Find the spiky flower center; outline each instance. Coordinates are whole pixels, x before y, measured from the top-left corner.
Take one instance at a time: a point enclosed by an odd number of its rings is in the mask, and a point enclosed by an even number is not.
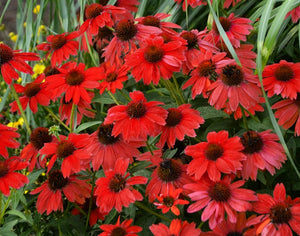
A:
[[[182,173],[181,166],[176,160],[170,159],[166,159],[161,162],[158,168],[158,172],[157,173],[160,180],[167,182],[175,181],[180,177]]]
[[[110,145],[116,143],[118,140],[119,142],[119,137],[115,137],[111,135],[112,129],[113,129],[113,125],[111,124],[106,124],[108,125],[101,124],[98,129],[97,133],[99,142],[103,144],[104,145]]]
[[[228,32],[231,28],[232,24],[230,20],[228,18],[224,17],[220,17],[219,20],[225,32]],[[217,32],[215,33],[219,34],[219,31],[217,27],[215,21],[213,24],[213,28],[214,32]]]
[[[66,78],[66,83],[71,86],[73,86],[80,85],[84,80],[84,74],[81,72],[75,69],[71,70],[71,71],[67,73]]]
[[[272,207],[270,211],[270,217],[273,223],[276,224],[288,224],[288,223],[291,219],[292,218],[292,214],[287,204],[279,203],[278,204]]]
[[[228,65],[224,67],[222,71],[221,78],[224,84],[230,86],[237,86],[241,84],[243,82],[244,78],[243,72],[242,72],[241,68],[235,65]]]
[[[243,234],[239,232],[230,232],[225,236],[243,236]]]
[[[129,117],[134,118],[139,118],[143,117],[146,113],[146,106],[141,102],[142,101],[138,102],[133,101],[131,102],[127,105],[127,113]]]
[[[277,67],[274,73],[277,80],[285,82],[290,80],[294,78],[294,73],[292,69],[289,65],[281,65]]]
[[[206,150],[205,151],[205,155],[208,160],[215,161],[223,155],[224,151],[223,147],[219,144],[215,143],[209,143],[207,146]]]
[[[165,197],[163,199],[163,204],[168,207],[172,207],[174,203],[174,198],[169,196]]]
[[[9,170],[5,162],[6,161],[0,161],[0,178],[5,176],[8,172]]]
[[[13,50],[8,46],[4,44],[0,43],[0,66],[10,61],[13,57]]]
[[[244,148],[243,152],[247,154],[251,154],[259,152],[262,150],[264,144],[262,139],[258,133],[254,131],[246,131],[240,139],[241,143],[243,144]]]
[[[116,74],[118,73],[113,72],[111,73],[109,73],[106,77],[106,81],[108,82],[112,82],[116,81],[118,75]]]
[[[182,119],[182,114],[178,109],[174,108],[169,108],[168,111],[169,112],[166,120],[166,125],[170,127],[173,127],[179,124]]]
[[[150,26],[158,27],[159,29],[160,25],[160,21],[157,17],[153,16],[146,16],[141,22],[143,25]]]
[[[126,181],[123,177],[123,176],[119,174],[115,174],[110,181],[109,185],[109,189],[112,191],[117,193],[118,192],[124,189],[126,185]]]
[[[111,236],[125,236],[126,234],[126,230],[124,228],[120,227],[117,227],[113,229],[111,233]]]
[[[99,27],[98,32],[98,37],[102,39],[109,39],[113,37],[113,33],[112,30],[107,27]]]
[[[94,3],[90,5],[86,8],[85,13],[85,15],[86,19],[90,19],[95,18],[100,15],[101,15],[101,14],[103,10],[103,6],[102,5],[97,3]]]
[[[181,37],[186,40],[188,45],[187,44],[188,49],[191,49],[196,47],[198,43],[198,37],[195,33],[191,32],[185,32],[181,34]]]
[[[60,71],[55,67],[47,66],[44,71],[46,77],[49,76],[57,74],[60,74]]]
[[[217,182],[209,188],[208,193],[211,198],[216,201],[221,202],[227,202],[231,195],[231,191],[229,187],[225,184],[220,182]]]
[[[73,154],[76,149],[74,145],[71,141],[67,140],[62,140],[64,141],[60,141],[57,146],[57,150],[56,153],[59,158],[63,159]]]
[[[41,88],[40,84],[34,83],[29,83],[25,85],[24,92],[25,96],[30,98],[36,95],[41,89]]]
[[[151,63],[155,63],[161,61],[164,55],[164,52],[162,48],[158,46],[154,45],[150,45],[152,46],[148,46],[145,50],[144,56],[145,60]]]
[[[39,150],[43,147],[45,143],[48,143],[52,141],[52,137],[53,136],[49,135],[48,128],[43,127],[39,127],[35,129],[34,129],[30,136],[30,141],[33,146],[38,150]]]
[[[64,46],[67,41],[65,36],[63,35],[57,35],[53,36],[51,44],[51,47],[55,50],[59,49]]]
[[[119,22],[115,30],[116,34],[117,37],[122,41],[127,41],[131,39],[136,35],[137,31],[138,31],[136,26],[132,20],[124,19]]]
[[[62,172],[59,170],[55,170],[51,172],[48,177],[48,185],[51,190],[55,191],[63,188],[69,183],[69,179],[68,178],[64,178]]]
[[[215,71],[216,69],[216,65],[210,60],[205,60],[201,62],[198,67],[198,71],[200,76],[207,77],[214,77],[214,79],[217,75]]]

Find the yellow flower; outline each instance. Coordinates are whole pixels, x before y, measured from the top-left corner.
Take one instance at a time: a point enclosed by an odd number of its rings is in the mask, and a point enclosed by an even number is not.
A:
[[[34,14],[38,14],[40,11],[40,5],[36,5],[36,6],[33,10],[33,12]]]
[[[40,35],[40,33],[46,33],[47,30],[45,25],[40,25],[38,31],[38,35]]]
[[[18,36],[16,34],[12,32],[10,32],[9,35],[10,39],[14,42],[16,42]]]
[[[0,24],[0,31],[4,31],[5,29],[5,25],[4,24]]]
[[[32,77],[35,78],[39,75],[43,73],[45,69],[46,68],[44,64],[35,64],[33,68],[34,73]]]
[[[23,25],[23,27],[26,27],[27,26],[27,22],[24,22]]]
[[[17,80],[17,83],[21,84],[20,83],[22,82],[22,78],[20,76]]]
[[[19,118],[17,122],[10,122],[6,125],[9,127],[18,128],[20,126],[21,128],[22,124],[23,126],[24,120],[21,116],[21,118]]]

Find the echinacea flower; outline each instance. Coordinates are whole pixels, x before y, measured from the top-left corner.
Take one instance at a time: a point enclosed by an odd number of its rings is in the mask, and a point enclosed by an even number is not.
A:
[[[275,94],[280,95],[284,98],[296,99],[297,95],[300,91],[300,63],[296,63],[288,62],[284,60],[279,61],[281,62],[270,65],[267,65],[264,69],[262,76],[263,76],[263,85],[265,89],[268,93],[268,96],[271,97]]]
[[[46,38],[47,42],[48,43],[42,43],[38,45],[37,44],[37,49],[43,51],[47,52],[45,57],[47,58],[51,53],[51,65],[54,67],[58,65],[58,66],[62,64],[62,62],[69,59],[70,55],[77,55],[77,52],[79,47],[79,43],[73,39],[78,38],[79,34],[76,30],[75,32],[58,34],[56,35],[50,35]]]
[[[176,139],[182,141],[186,135],[190,137],[195,137],[196,135],[195,129],[197,129],[201,126],[199,125],[204,123],[204,119],[200,116],[200,112],[196,110],[189,108],[192,106],[189,104],[184,104],[176,108],[171,108],[167,109],[168,115],[166,121],[166,125],[162,129],[162,131],[158,145],[159,146],[163,147],[166,142],[169,148],[171,148],[174,146]]]
[[[185,59],[184,54],[184,48],[181,41],[172,41],[165,44],[162,36],[152,36],[145,39],[141,47],[137,50],[125,58],[126,65],[131,68],[131,74],[137,82],[143,79],[144,84],[149,85],[152,81],[155,86],[159,83],[160,78],[168,79],[172,76],[173,72],[179,72],[181,68],[182,62]]]
[[[68,176],[70,177],[65,178],[60,170],[55,170],[50,172],[46,181],[40,186],[30,192],[30,194],[35,194],[40,193],[37,199],[36,206],[39,213],[43,214],[45,211],[48,216],[52,211],[63,211],[63,194],[70,202],[74,202],[79,204],[83,204],[86,198],[90,196],[91,186],[84,180],[78,179],[78,176],[74,175]]]
[[[18,84],[14,84],[15,89],[17,93],[21,93],[22,94],[19,99],[23,109],[24,111],[29,104],[30,111],[31,110],[35,114],[38,110],[38,104],[42,105],[43,106],[48,106],[50,102],[50,99],[52,95],[51,91],[47,90],[44,82],[45,76],[44,74],[40,74],[33,82],[28,83],[24,86]],[[13,112],[18,111],[20,113],[19,108],[16,101],[15,101],[10,104],[12,113]]]
[[[8,156],[8,153],[7,148],[18,148],[20,145],[21,144],[14,139],[20,137],[20,134],[16,132],[17,128],[15,128],[9,127],[0,123],[0,155],[1,155],[5,158],[9,157]]]
[[[115,6],[121,7],[127,9],[128,11],[137,12],[138,8],[138,7],[140,3],[138,0],[117,0],[115,4]]]
[[[244,147],[243,153],[246,155],[247,159],[243,161],[243,167],[241,171],[242,177],[245,179],[252,178],[250,179],[256,180],[257,173],[258,169],[261,170],[268,170],[273,176],[275,173],[275,168],[280,169],[283,163],[286,159],[285,152],[281,144],[276,141],[280,141],[276,134],[271,133],[270,134],[271,130],[267,130],[262,132],[250,131],[245,132],[241,137],[240,140]]]
[[[274,114],[275,118],[279,119],[278,120],[278,124],[282,126],[283,126],[284,129],[287,129],[291,127],[296,123],[295,128],[295,135],[298,136],[300,135],[300,92],[299,94],[298,92],[297,97],[295,100],[287,99],[282,100],[274,104],[271,108],[276,110]]]
[[[168,236],[172,235],[177,236],[200,236],[202,231],[198,228],[196,228],[196,224],[194,222],[190,223],[186,222],[188,221],[183,221],[179,219],[174,219],[173,221],[172,219],[170,226],[168,227],[160,222],[158,225],[152,224],[149,228],[154,236]]]
[[[207,4],[206,0],[173,0],[178,4],[180,4],[182,1],[182,10],[185,11],[186,11],[186,9],[189,5],[193,8],[194,8],[201,5],[207,5]]]
[[[19,74],[14,70],[17,70],[21,72],[29,74],[33,74],[33,70],[32,69],[25,61],[36,61],[40,60],[37,53],[28,52],[30,53],[19,52],[22,50],[13,50],[8,46],[6,44],[0,43],[0,64],[1,74],[4,80],[7,84],[11,84],[12,83],[12,79],[19,79]]]
[[[117,158],[128,159],[131,164],[133,161],[133,157],[139,155],[138,147],[144,145],[139,142],[125,142],[122,137],[122,134],[115,137],[111,135],[112,130],[113,128],[113,124],[109,124],[105,125],[102,123],[95,132],[90,135],[90,143],[88,147],[89,152],[92,154],[92,162],[93,170],[97,170],[101,167],[105,170],[113,169]]]
[[[242,169],[242,162],[246,157],[242,152],[243,146],[240,142],[240,138],[236,136],[229,139],[227,131],[221,131],[217,132],[209,132],[207,135],[207,142],[203,142],[193,145],[187,146],[184,153],[194,158],[189,164],[187,169],[187,173],[192,176],[194,176],[197,180],[201,179],[204,174],[207,173],[209,178],[214,181],[219,181],[221,178],[221,173],[229,174],[231,173],[235,174],[237,171]]]
[[[40,150],[40,154],[51,155],[51,158],[47,167],[49,172],[52,168],[57,159],[62,162],[61,165],[61,170],[64,178],[68,177],[72,174],[80,171],[85,168],[82,165],[82,161],[90,160],[91,154],[85,149],[89,141],[89,134],[79,134],[69,133],[68,137],[61,135],[59,136],[59,140],[55,140],[48,143],[44,143],[44,147]]]
[[[23,148],[21,152],[20,157],[27,161],[29,161],[28,171],[31,172],[36,166],[45,168],[45,165],[47,161],[47,158],[42,155],[39,155],[39,151],[43,148],[45,143],[49,143],[56,139],[55,136],[50,135],[49,132],[48,128],[43,127],[39,127],[35,129],[34,129],[31,134],[29,139],[30,143]]]
[[[104,231],[97,236],[138,236],[138,234],[141,230],[142,232],[142,227],[133,225],[131,225],[133,221],[133,219],[127,219],[120,223],[120,216],[119,216],[116,224],[115,225],[109,224],[104,224],[100,225],[100,229]]]
[[[289,16],[291,16],[292,22],[295,23],[299,20],[300,16],[300,6],[297,7],[287,13],[286,18]]]
[[[154,136],[158,135],[162,128],[162,126],[166,124],[165,120],[168,112],[163,108],[157,105],[163,105],[163,102],[153,101],[147,102],[147,101],[144,95],[141,91],[134,91],[129,94],[132,100],[126,105],[118,105],[111,108],[108,111],[107,117],[105,119],[104,124],[114,124],[111,135],[116,137],[121,133],[125,141],[144,141],[147,139],[147,135]]]
[[[134,203],[136,201],[140,201],[144,198],[138,191],[133,188],[133,185],[140,184],[146,184],[148,180],[146,177],[140,176],[136,176],[130,177],[130,173],[126,173],[128,167],[129,161],[128,159],[122,160],[124,159],[119,158],[115,163],[114,169],[112,169],[105,171],[105,177],[100,177],[96,182],[95,197],[96,195],[96,203],[100,210],[104,212],[110,212],[114,207],[118,212],[122,212],[122,206],[129,207],[130,203]]]
[[[242,0],[225,0],[224,5],[223,3],[223,8],[229,8],[230,6],[231,4],[233,8],[237,3],[238,3]]]
[[[77,62],[68,62],[58,69],[61,73],[53,75],[47,77],[46,82],[46,89],[53,91],[53,97],[56,98],[62,95],[62,93],[65,93],[65,101],[68,102],[72,99],[73,102],[76,106],[79,102],[81,98],[88,103],[92,102],[91,101],[91,97],[86,89],[93,89],[99,86],[98,78],[98,74],[100,71],[100,67],[92,67],[85,70],[85,64],[80,62],[77,66]]]
[[[298,235],[300,235],[300,197],[293,200],[288,196],[286,196],[286,191],[284,186],[281,182],[275,186],[273,193],[273,197],[268,194],[257,194],[258,201],[253,204],[253,211],[262,214],[258,216],[251,221],[253,223],[257,223],[258,225],[256,232],[256,235],[266,236],[273,235],[280,235],[291,236],[293,235],[292,230]]]
[[[29,182],[28,178],[24,175],[15,171],[21,170],[27,167],[29,163],[25,162],[22,162],[20,158],[18,157],[11,157],[5,160],[0,160],[0,192],[6,196],[10,195],[10,188],[18,189],[20,188]]]
[[[240,187],[244,185],[245,181],[242,180],[236,181],[232,183],[232,176],[226,175],[224,178],[218,181],[212,181],[207,178],[202,179],[200,182],[185,185],[184,187],[187,191],[191,191],[188,195],[192,201],[197,201],[188,207],[187,212],[190,213],[197,212],[205,208],[201,215],[201,220],[205,221],[209,220],[209,225],[210,229],[214,229],[218,224],[225,220],[225,213],[227,214],[227,218],[230,222],[235,223],[237,222],[237,212],[245,212],[252,209],[251,201],[256,201],[257,199],[254,191]]]

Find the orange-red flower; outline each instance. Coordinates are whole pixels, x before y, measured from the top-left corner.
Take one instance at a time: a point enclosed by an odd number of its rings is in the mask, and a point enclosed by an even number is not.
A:
[[[20,158],[16,157],[11,157],[5,160],[0,160],[0,191],[6,196],[10,195],[10,188],[18,189],[20,188],[29,182],[28,178],[24,175],[20,173],[15,172],[15,171],[21,170],[27,167],[28,163],[26,162],[22,162]]]
[[[161,102],[153,101],[147,102],[147,101],[144,95],[141,91],[136,91],[129,93],[132,101],[125,105],[121,105],[115,106],[109,109],[107,116],[105,119],[104,124],[110,124],[114,123],[112,131],[112,136],[116,137],[121,133],[125,141],[143,141],[147,140],[147,135],[154,136],[158,135],[162,128],[162,126],[166,124],[165,120],[168,112],[164,109],[158,106],[164,104]]]
[[[194,222],[190,223],[186,222],[188,221],[183,221],[179,219],[175,219],[173,220],[172,220],[170,225],[169,228],[165,225],[161,223],[157,224],[159,225],[152,224],[149,228],[153,234],[155,236],[168,236],[172,235],[177,236],[200,236],[202,231],[198,228],[196,228],[196,224]]]
[[[242,0],[226,0],[223,5],[223,8],[229,8],[230,6],[231,4],[233,8],[235,5],[241,1]]]
[[[35,113],[38,111],[38,104],[42,105],[43,106],[48,106],[50,102],[50,99],[52,95],[51,91],[47,90],[45,84],[43,82],[45,78],[45,74],[41,74],[32,82],[28,83],[24,86],[18,84],[14,84],[15,89],[17,93],[21,93],[24,95],[19,97],[20,101],[23,110],[25,110],[29,103],[29,107],[32,112]],[[19,108],[16,101],[15,101],[10,104],[12,113],[13,112],[18,111],[20,114]]]
[[[186,146],[185,153],[186,154],[193,157],[193,160],[189,164],[187,170],[187,174],[194,176],[197,180],[201,179],[204,174],[207,173],[209,178],[214,181],[219,181],[221,178],[221,173],[231,174],[230,173],[236,174],[237,170],[242,170],[242,162],[246,157],[242,152],[243,146],[240,142],[240,138],[236,137],[228,138],[228,131],[220,131],[218,132],[212,132],[208,133],[207,138],[207,142],[202,142],[195,145]]]
[[[39,187],[31,191],[30,194],[35,194],[40,193],[37,199],[36,206],[39,213],[42,214],[46,212],[48,216],[52,211],[63,211],[63,194],[70,202],[74,202],[79,204],[83,204],[86,198],[90,196],[91,186],[84,180],[78,179],[78,176],[74,175],[68,176],[70,177],[65,178],[60,170],[55,170],[50,172],[46,181]]]
[[[12,83],[12,79],[18,79],[19,75],[15,70],[21,71],[21,72],[29,74],[33,74],[33,70],[32,69],[25,61],[36,61],[40,59],[37,53],[24,53],[19,52],[22,50],[13,50],[8,46],[6,44],[0,43],[0,64],[1,74],[4,80],[7,84],[11,84]]]
[[[300,235],[300,197],[293,200],[288,196],[286,196],[286,191],[284,185],[281,183],[275,186],[273,193],[273,198],[268,194],[257,194],[259,200],[253,204],[253,211],[263,215],[258,216],[251,221],[253,223],[257,223],[258,225],[256,232],[257,235],[267,236],[270,235],[282,235],[291,236],[293,235],[292,230],[298,235]]]
[[[291,16],[293,24],[294,23],[295,23],[299,20],[300,16],[300,6],[297,7],[287,13],[286,18],[289,16]]]
[[[265,67],[263,73],[263,84],[266,91],[268,91],[269,98],[275,94],[280,95],[284,98],[297,99],[297,93],[300,92],[300,63],[295,63],[289,62],[282,60],[278,63],[273,64]]]
[[[96,182],[95,197],[96,195],[96,203],[102,212],[110,212],[114,207],[118,212],[122,212],[122,206],[129,207],[130,203],[134,203],[136,201],[140,201],[144,198],[138,191],[133,188],[133,185],[140,184],[147,184],[147,178],[142,176],[136,176],[130,177],[130,173],[126,173],[128,167],[129,161],[128,159],[118,159],[115,163],[114,169],[112,169],[105,171],[105,177],[99,178]]]
[[[197,212],[204,208],[204,209],[201,215],[201,220],[205,221],[209,220],[209,226],[212,230],[220,223],[225,220],[225,212],[227,215],[227,219],[233,223],[237,222],[237,212],[245,212],[252,209],[251,201],[257,201],[254,191],[248,189],[240,188],[246,181],[240,180],[232,183],[232,177],[227,174],[224,178],[219,181],[214,182],[206,178],[199,182],[185,185],[184,188],[192,193],[188,194],[192,201],[197,201],[188,207],[187,212],[190,213]]]
[[[138,236],[138,234],[141,230],[142,232],[142,227],[138,226],[131,225],[133,221],[132,219],[127,219],[120,223],[120,216],[119,216],[116,224],[115,225],[109,224],[104,224],[100,225],[100,229],[101,229],[105,232],[103,232],[97,236],[120,236],[118,235],[127,236]]]
[[[0,155],[1,155],[5,158],[9,157],[8,156],[8,153],[7,148],[17,148],[20,146],[19,142],[16,141],[15,138],[19,138],[20,136],[20,134],[15,131],[18,129],[10,127],[9,127],[0,123]]]
[[[56,35],[50,35],[45,39],[49,42],[37,45],[37,49],[43,51],[47,52],[46,57],[52,53],[51,58],[51,65],[54,67],[58,65],[58,66],[62,64],[62,62],[69,59],[70,55],[77,55],[78,47],[79,49],[79,44],[78,42],[73,40],[79,36],[79,34],[76,30],[75,32],[58,34]]]
[[[138,0],[117,0],[115,4],[115,6],[122,7],[128,10],[128,11],[137,12],[138,8],[138,7],[140,3]]]

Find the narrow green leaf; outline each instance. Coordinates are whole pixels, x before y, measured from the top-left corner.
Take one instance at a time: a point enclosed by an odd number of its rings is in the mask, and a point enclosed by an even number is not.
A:
[[[135,17],[137,18],[140,17],[144,16],[144,14],[146,7],[148,4],[147,5],[148,0],[145,0],[141,1],[139,6],[138,9],[138,10]]]
[[[26,216],[25,214],[17,210],[9,210],[11,211],[7,211],[6,214],[14,215],[19,217],[25,221],[26,221],[30,223],[33,223],[31,222],[29,222]]]
[[[74,133],[78,133],[92,126],[97,125],[103,122],[101,121],[93,121],[89,122],[82,124],[75,129],[74,132]]]
[[[297,32],[298,31],[298,27],[297,25],[293,27],[286,35],[286,36],[281,42],[278,47],[277,53],[281,52],[285,47],[287,44],[291,39]]]
[[[0,113],[2,111],[6,103],[8,95],[9,95],[10,91],[10,87],[8,84],[6,91],[4,95],[1,99],[0,108]]]
[[[0,18],[0,25],[2,22],[2,20],[7,9],[11,1],[12,0],[7,0],[6,5],[5,5],[1,15]]]

